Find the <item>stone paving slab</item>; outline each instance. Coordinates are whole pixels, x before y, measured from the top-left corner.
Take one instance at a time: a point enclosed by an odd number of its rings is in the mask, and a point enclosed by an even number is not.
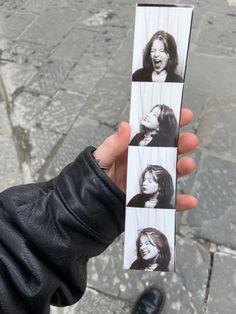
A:
[[[37,68],[42,66],[46,61],[47,57],[48,57],[50,52],[48,48],[45,46],[40,45],[35,43],[28,42],[26,41],[16,40],[14,41],[8,41],[4,46],[4,42],[1,44],[0,42],[0,48],[3,51],[1,56],[1,60],[6,61],[14,62],[20,64],[28,64],[36,67]]]
[[[19,126],[22,128],[29,129],[31,126],[35,125],[36,121],[35,119],[38,114],[44,110],[50,101],[50,98],[46,96],[36,96],[26,92],[22,92],[14,98],[13,103],[11,107],[11,120],[14,127]]]
[[[84,25],[91,29],[96,28],[100,28],[106,26],[119,27],[124,28],[128,28],[132,27],[134,23],[135,11],[135,6],[126,5],[124,10],[116,1],[109,5],[104,6],[100,6],[100,2],[96,1],[97,5],[89,10],[85,10],[82,15],[81,20],[77,23],[80,25]]]
[[[53,132],[46,129],[44,129],[37,127],[33,127],[30,131],[29,144],[31,148],[30,155],[30,164],[31,174],[37,178],[40,170],[49,156],[52,150],[57,143],[61,137],[62,136],[58,133]]]
[[[234,88],[232,88],[232,84],[235,73],[235,58],[223,57],[225,58],[209,55],[202,55],[192,52],[189,58],[188,69],[186,75],[186,82],[191,82],[191,86],[198,88],[202,90],[206,90],[207,88],[209,94],[219,97],[224,99],[226,97],[232,101],[236,99]]]
[[[96,57],[92,54],[83,54],[80,60],[76,66],[69,75],[62,87],[68,90],[76,93],[80,93],[85,95],[89,95],[94,89],[97,83],[103,76],[106,69],[104,64],[104,60],[98,57]]]
[[[116,9],[120,11],[119,14],[121,15],[124,13],[121,11],[125,11],[127,8],[127,6],[131,6],[134,10],[137,0],[98,0],[90,0],[89,2],[85,0],[60,0],[58,6],[62,5],[61,2],[63,2],[64,7],[68,7],[79,10],[85,10],[85,9],[90,12],[91,12],[91,16],[93,16],[92,13],[94,13],[94,10],[99,9],[105,9],[106,11]],[[49,0],[49,4],[48,6],[49,8],[54,6],[55,7],[56,0]],[[146,3],[149,2],[150,4],[150,0],[143,0],[142,3]],[[176,0],[173,1],[176,2]]]
[[[177,254],[177,273],[162,273],[148,272],[129,270],[123,270],[123,236],[114,242],[102,255],[90,260],[88,271],[88,284],[92,287],[107,294],[123,298],[129,300],[134,300],[146,287],[157,284],[165,290],[167,299],[163,312],[165,314],[180,313],[193,313],[195,311],[199,312],[204,301],[210,257],[207,246],[202,245],[195,241],[190,239],[186,239],[178,237]],[[193,264],[194,266],[194,275],[193,272]]]
[[[86,52],[102,59],[106,62],[108,61],[120,46],[124,38],[126,37],[127,31],[125,28],[113,27],[104,26],[101,31],[91,43],[86,50]]]
[[[69,4],[71,0],[29,0],[1,0],[2,4],[0,2],[0,4],[4,10],[5,9],[11,11],[27,12],[31,12],[40,14],[49,9],[56,8],[67,8],[71,6]]]
[[[177,245],[176,249],[177,257],[177,275],[181,276],[188,292],[189,299],[191,304],[195,309],[197,313],[200,313],[205,298],[208,275],[210,264],[209,244],[205,243],[200,243],[195,240],[186,238],[177,237]],[[171,289],[173,294],[171,300],[175,298],[178,300],[178,296],[175,297],[175,291],[174,286]]]
[[[236,160],[236,127],[235,129],[236,121],[236,101],[232,102],[226,98],[211,98],[207,103],[206,108],[203,114],[198,130],[198,134],[201,145],[202,146],[214,152],[219,156],[225,159]]]
[[[128,302],[117,299],[115,299],[87,287],[85,294],[79,302],[74,305],[67,307],[61,308],[51,307],[50,314],[74,314],[78,313],[83,314],[89,314],[93,312],[97,314],[105,314],[103,313],[112,314],[130,314],[131,307]]]
[[[80,111],[86,100],[86,96],[81,96],[60,91],[56,95],[53,100],[41,114],[36,118],[37,122],[37,125],[44,129],[50,130],[56,132],[67,134],[67,133],[72,126],[74,121],[78,115]]]
[[[24,137],[24,150],[29,160],[31,172],[32,176],[38,177],[40,170],[57,143],[61,138],[62,134],[68,132],[79,112],[80,108],[84,105],[85,97],[66,93],[64,92],[58,92],[55,98],[51,102],[51,99],[45,96],[36,96],[26,92],[23,92],[16,97],[13,102],[11,116],[11,120],[16,130],[16,134],[19,134],[19,127],[21,132],[25,132],[29,135]]]
[[[26,28],[26,27],[34,21],[36,17],[35,15],[28,13],[24,14],[24,13],[0,11],[0,38],[3,37],[9,39],[16,39]]]
[[[10,63],[2,64],[1,69],[1,73],[6,90],[9,97],[11,99],[14,93],[18,92],[19,90],[23,90],[23,89],[34,75],[35,75],[36,71],[32,66],[28,65],[23,65],[12,63],[8,62]]]
[[[74,0],[29,0],[1,0],[0,7],[1,5],[3,10],[13,11],[24,12],[30,12],[39,14],[41,13],[42,14],[43,12],[53,8],[55,9],[61,8],[61,9],[73,7],[73,8],[77,7],[70,4],[74,2]],[[79,3],[82,1],[76,1]]]
[[[190,226],[192,231],[195,236],[206,239],[210,241],[234,248],[236,247],[236,215],[235,206],[236,192],[235,188],[236,180],[236,164],[232,162],[226,161],[206,155],[203,159],[202,164],[197,174],[194,184],[193,191],[197,197],[199,202],[197,208],[188,213],[183,215],[184,218],[182,222]]]
[[[0,103],[3,102],[4,98],[3,100],[4,96],[3,98],[3,92],[1,84],[0,85]]]
[[[105,138],[115,131],[107,126],[99,125],[98,121],[85,117],[80,116],[76,121],[67,136],[63,142],[60,146],[55,156],[52,160],[46,171],[45,176],[46,179],[49,179],[57,175],[68,163],[72,162],[83,149],[87,146],[96,146],[100,144]]]
[[[129,30],[127,34],[120,46],[115,52],[114,56],[112,58],[109,63],[108,71],[106,72],[119,76],[124,76],[129,78],[130,80],[130,86],[131,88],[132,67],[132,59],[133,51],[132,53],[133,45],[133,30]]]
[[[236,0],[211,0],[206,1],[192,0],[188,0],[188,2],[187,2],[184,0],[178,0],[177,3],[184,4],[194,5],[194,13],[195,15],[195,11],[207,12],[214,13],[225,13],[230,12],[234,13],[236,10],[236,6],[230,4],[231,1],[233,2]],[[199,18],[197,18],[195,19],[199,21]]]
[[[6,39],[7,38],[0,38],[0,58],[1,58],[3,51],[8,48],[9,45],[11,41]]]
[[[92,94],[89,96],[87,101],[81,112],[82,115],[89,116],[100,121],[101,122],[114,127],[119,123],[121,115],[129,102],[130,96],[130,79],[117,77],[112,77],[107,75],[101,80],[98,83]]]
[[[9,121],[6,109],[6,106],[4,102],[0,102],[0,115],[1,119],[0,128],[0,145],[1,149],[0,160],[0,178],[1,176],[0,185],[0,191],[1,191],[11,186],[22,183],[22,179],[20,171],[20,165],[18,159],[17,153],[14,142],[12,136],[12,132]]]
[[[129,122],[130,108],[129,101],[130,103],[130,98],[128,98],[128,103],[124,108],[124,109],[121,114],[120,117],[120,119],[118,123],[119,125],[120,121],[125,121]]]
[[[209,9],[209,5],[208,1],[188,0],[189,1],[182,0],[178,0],[180,1],[175,1],[179,4],[181,4],[186,5],[186,4],[195,6],[194,7],[193,16],[192,27],[191,36],[191,40],[190,45],[192,46],[198,38],[199,26],[200,26],[203,19],[205,19],[206,11],[207,13]]]
[[[231,56],[236,57],[236,38],[235,34],[236,32],[236,28],[235,23],[236,15],[228,11],[227,13],[223,14],[209,13],[204,20],[202,25],[200,35],[199,33],[198,39],[196,43],[197,47],[196,51],[218,56]]]
[[[231,314],[235,313],[236,303],[236,292],[235,294],[236,288],[236,257],[221,252],[217,252],[214,256],[213,268],[209,294],[206,312],[208,314],[220,314],[222,313],[227,314]]]
[[[38,19],[33,23],[21,37],[22,40],[27,40],[41,44],[45,45],[48,47],[54,47],[60,43],[63,38],[72,28],[79,17],[78,11],[70,9],[58,9],[54,8],[45,12],[44,14],[40,15]]]
[[[22,176],[19,168],[20,166],[17,159],[17,154],[14,143],[13,139],[8,138],[2,139],[1,137],[0,142],[1,149],[0,160],[0,165],[1,169],[0,174],[1,179],[0,184],[0,191],[2,191],[12,186],[14,186],[22,183]]]
[[[49,96],[53,97],[65,80],[74,66],[74,62],[68,60],[68,61],[61,59],[54,59],[50,58],[46,64],[41,67],[37,73],[26,87],[26,91],[27,90],[33,93],[38,93]]]
[[[111,21],[115,15],[111,9],[104,8],[106,9],[100,8],[92,8],[94,9],[86,10],[84,11],[82,16],[81,20],[78,25],[84,26],[89,28],[88,29],[100,30],[98,29],[100,28],[101,30],[103,26],[109,24],[107,23],[110,19]]]
[[[53,56],[60,57],[66,59],[78,60],[79,61],[82,56],[83,53],[91,42],[92,42],[97,34],[97,33],[93,31],[74,28],[66,37],[62,42],[55,50],[53,54]]]
[[[218,14],[218,13],[222,14],[231,13],[235,12],[235,8],[231,6],[229,6],[229,4],[227,0],[210,0],[206,1],[192,0],[188,0],[187,2],[184,0],[180,0],[176,1],[173,1],[180,4],[184,4],[193,5],[194,7],[193,23],[192,30],[192,34],[191,38],[192,43],[199,38],[198,37],[199,29],[201,29],[202,24],[203,20],[207,20],[207,14],[210,13]]]
[[[12,132],[9,121],[7,112],[6,103],[1,98],[0,105],[0,115],[1,119],[0,128],[0,135],[1,139],[3,137],[10,138],[12,134]],[[0,93],[0,97],[3,98],[1,94]],[[1,172],[1,167],[0,170]]]
[[[208,3],[208,11],[218,13],[232,13],[232,14],[236,13],[236,5],[235,0],[209,0]]]
[[[196,86],[191,85],[191,81],[187,80],[185,84],[184,89],[182,104],[183,107],[186,107],[192,110],[194,114],[193,119],[193,123],[182,129],[181,130],[197,133],[196,132],[198,129],[200,120],[203,114],[203,109],[207,106],[208,100],[212,97],[207,89],[201,89]],[[191,55],[190,53],[190,57],[191,59]],[[188,72],[188,67],[187,70]]]

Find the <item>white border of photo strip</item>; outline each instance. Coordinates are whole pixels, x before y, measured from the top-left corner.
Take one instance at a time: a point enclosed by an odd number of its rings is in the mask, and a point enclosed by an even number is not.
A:
[[[182,100],[193,13],[193,6],[142,4],[137,4],[136,10],[133,55],[130,117],[131,133],[131,140],[128,151],[126,210],[124,254],[124,269],[173,272],[176,266],[175,241],[176,211],[176,178],[177,144],[179,129],[180,113]],[[159,40],[160,36],[163,43],[159,43],[160,49],[156,54],[164,52],[168,57],[165,66],[165,58],[153,56],[156,44],[154,40]],[[155,70],[163,65],[164,80]],[[150,132],[155,126],[158,131]],[[172,51],[168,50],[167,46],[173,47]],[[156,80],[154,71],[159,75]]]

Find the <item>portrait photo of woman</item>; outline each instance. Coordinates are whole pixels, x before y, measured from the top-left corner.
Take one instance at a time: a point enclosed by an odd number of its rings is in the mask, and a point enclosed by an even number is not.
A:
[[[189,46],[190,27],[192,20],[192,8],[188,7],[182,8],[171,5],[150,7],[140,4],[136,10],[134,41],[134,51],[132,69],[132,81],[147,82],[162,82],[179,83],[184,82],[185,77],[186,63]]]
[[[177,214],[173,210],[149,208],[127,208],[126,213],[125,238],[124,255],[124,269],[134,269],[154,271],[167,271],[171,272],[175,270],[175,216]]]
[[[163,104],[161,105],[155,105],[143,118],[141,122],[141,132],[135,135],[131,141],[130,146],[139,146],[162,147],[175,147],[177,144],[178,126],[176,118],[172,108]]]
[[[133,207],[156,208],[166,208],[170,209],[174,208],[173,199],[174,192],[174,188],[172,178],[168,171],[160,165],[148,165],[142,174],[140,182],[140,193],[131,198],[127,205],[129,207]]]
[[[171,257],[171,253],[168,241],[165,235],[157,229],[149,227],[150,228],[145,228],[138,232],[138,236],[136,242],[136,251],[137,257],[135,261],[131,264],[130,269],[144,270],[149,271],[164,271],[166,272],[170,270],[168,268]]]
[[[175,72],[178,64],[177,46],[174,37],[166,31],[160,30],[155,33],[151,38],[147,44],[143,56],[143,67],[134,72],[132,77],[132,81],[157,82],[181,82],[183,81],[182,77]]]

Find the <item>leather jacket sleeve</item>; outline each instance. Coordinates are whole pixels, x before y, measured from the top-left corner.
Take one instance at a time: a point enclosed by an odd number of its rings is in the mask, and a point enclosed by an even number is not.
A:
[[[101,253],[124,229],[125,201],[125,194],[119,189],[113,183],[99,167],[92,155],[93,147],[88,147],[54,179],[44,183],[23,185],[7,189],[0,194],[0,313],[15,314],[44,314],[49,313],[49,305],[64,306],[72,304],[80,299],[86,289],[86,271],[88,259]]]

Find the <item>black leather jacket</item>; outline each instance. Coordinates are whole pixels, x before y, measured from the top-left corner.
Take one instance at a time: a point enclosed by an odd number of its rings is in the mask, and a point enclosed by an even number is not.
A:
[[[72,304],[80,299],[86,289],[86,270],[88,259],[101,253],[124,229],[125,203],[125,194],[119,190],[99,167],[92,155],[93,147],[89,147],[80,154],[74,162],[69,165],[55,178],[45,183],[41,183],[17,186],[6,190],[0,194],[0,314],[44,314],[49,313],[49,305],[64,306]]]

